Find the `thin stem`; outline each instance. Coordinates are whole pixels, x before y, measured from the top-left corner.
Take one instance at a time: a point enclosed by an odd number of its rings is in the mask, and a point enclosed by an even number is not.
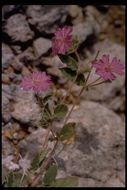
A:
[[[97,86],[98,85],[106,82],[108,81],[101,81],[101,82],[93,84],[94,85],[89,85],[89,87]]]
[[[78,66],[75,78],[74,79],[72,82],[75,83],[77,79],[79,73],[79,63],[78,65]],[[77,50],[74,51],[76,52],[74,52],[78,61],[78,63],[82,62],[81,61],[81,60],[78,54]],[[68,94],[69,95],[72,89],[73,85],[72,85],[70,89],[69,87]],[[63,99],[63,103],[65,101],[66,97],[66,95]]]
[[[94,84],[96,82],[102,78],[100,77],[98,78],[94,81],[88,84],[87,86]]]
[[[50,131],[49,127],[47,130],[47,135],[46,133],[45,139],[43,145],[43,149],[46,148],[47,148],[47,144]]]
[[[91,70],[93,69],[91,69],[84,84],[84,85],[78,95],[77,101],[76,99],[75,102],[73,104],[71,109],[68,114],[66,118],[65,117],[64,126],[66,124],[74,108],[81,95],[83,92],[88,86],[86,85],[88,80],[90,76]],[[80,61],[80,59],[76,50],[76,55],[78,60]],[[99,51],[98,51],[94,59],[95,60],[96,60],[99,53]]]
[[[74,52],[77,58],[78,62],[81,62],[81,60],[78,54],[77,50],[74,51],[76,52]]]
[[[91,65],[91,69],[87,76],[86,81],[87,82],[90,76],[92,70],[92,66]],[[99,54],[99,49],[98,51],[93,61],[95,61],[97,58]]]
[[[51,152],[50,153],[49,158],[48,156],[47,160],[44,161],[40,169],[40,172],[36,175],[32,181],[33,182],[30,182],[28,186],[30,187],[35,186],[38,182],[40,178],[40,176],[42,176],[46,168],[50,162],[50,161],[52,157],[55,152],[58,142],[58,140],[56,140],[55,144]]]
[[[81,93],[79,93],[77,98],[73,104],[71,109],[68,114],[64,122],[64,126],[66,124],[72,112],[80,97],[83,92],[87,86],[86,85],[86,81],[85,83],[80,92]]]

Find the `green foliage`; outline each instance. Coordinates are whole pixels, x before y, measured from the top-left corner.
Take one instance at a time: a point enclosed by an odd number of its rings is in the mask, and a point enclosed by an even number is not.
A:
[[[62,73],[68,80],[75,81],[76,84],[80,86],[82,86],[84,84],[85,80],[84,74],[80,73],[79,73],[77,77],[76,74],[77,76],[76,71],[73,70],[67,67],[65,68],[61,68],[61,71]],[[76,78],[76,82],[75,80]]]
[[[40,165],[40,164],[43,160],[46,154],[46,151],[44,150],[42,151],[37,153],[33,159],[31,163],[31,170],[35,170],[34,171],[38,169]]]
[[[65,125],[64,126],[61,130],[59,135],[59,139],[65,144],[69,144],[73,142],[75,137],[75,125],[77,125],[73,122],[69,122],[71,123],[68,123]]]
[[[73,71],[76,71],[78,68],[77,61],[73,58],[71,56],[65,55],[59,55],[59,57],[62,62],[62,63],[66,64],[68,68],[69,68]]]
[[[54,180],[55,182],[55,180],[57,173],[57,166],[55,165],[51,165],[46,172],[44,177],[43,181],[46,186],[49,186]]]
[[[2,184],[6,183],[7,170],[2,166]]]
[[[71,69],[67,67],[66,68],[62,68],[60,69],[63,75],[68,79],[72,81],[74,81],[74,80],[76,76],[76,71],[74,71]]]
[[[71,177],[57,179],[50,185],[53,187],[74,187],[78,186],[78,178],[77,177],[73,177],[69,176]]]
[[[84,85],[85,81],[85,78],[83,74],[81,73],[77,76],[76,83],[76,84],[80,86]]]
[[[56,118],[60,119],[64,118],[68,111],[68,107],[64,104],[60,104],[59,106],[58,104],[54,111],[54,113]]]
[[[22,176],[22,174],[18,172],[13,172],[15,171],[11,172],[10,172],[7,177],[7,182],[5,186],[6,187],[16,187],[25,186],[27,183],[27,176],[24,177],[22,183],[23,184],[20,184]]]
[[[39,125],[37,125],[44,128],[48,128],[51,122],[52,118],[52,117],[49,107],[48,103],[47,103],[44,108],[42,112],[42,114],[41,118],[39,122]]]
[[[43,99],[44,104],[47,103],[48,100],[52,97],[53,93],[51,92],[47,94]]]
[[[72,47],[69,49],[68,54],[73,53],[78,47],[78,40],[77,36],[74,36],[72,42]]]

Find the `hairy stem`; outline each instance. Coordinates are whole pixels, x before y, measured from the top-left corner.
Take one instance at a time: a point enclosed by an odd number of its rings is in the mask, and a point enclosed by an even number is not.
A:
[[[52,157],[55,152],[56,148],[58,144],[58,140],[56,140],[56,141],[53,148],[48,157],[43,163],[41,167],[40,166],[40,171],[29,184],[28,186],[31,187],[35,186],[38,182],[40,179],[40,178],[43,174],[45,170],[49,164]]]

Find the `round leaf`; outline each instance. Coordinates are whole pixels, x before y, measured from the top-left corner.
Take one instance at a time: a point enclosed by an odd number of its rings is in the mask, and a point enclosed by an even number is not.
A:
[[[56,165],[52,165],[48,168],[47,172],[46,172],[43,180],[45,185],[50,185],[54,180],[55,182],[55,180],[57,173],[57,166]]]
[[[83,74],[81,73],[80,73],[77,78],[76,80],[76,84],[80,86],[84,85],[85,81],[85,78]]]
[[[78,186],[78,178],[76,177],[66,177],[68,178],[64,178],[56,179],[55,181],[52,185],[52,187],[74,187]]]
[[[71,56],[65,55],[59,55],[59,57],[62,62],[63,63],[67,65],[67,67],[75,71],[78,69],[77,61],[73,58]]]
[[[62,68],[60,69],[63,75],[68,79],[72,81],[74,81],[74,80],[76,76],[76,71],[74,71],[71,69],[67,67],[66,68]]]
[[[69,122],[71,123],[68,123],[65,125],[64,126],[61,130],[59,135],[59,139],[65,144],[70,144],[74,141],[75,135],[75,123],[73,122]]]
[[[60,119],[64,118],[68,111],[68,107],[64,104],[61,104],[59,105],[55,108],[54,113],[56,118]]]

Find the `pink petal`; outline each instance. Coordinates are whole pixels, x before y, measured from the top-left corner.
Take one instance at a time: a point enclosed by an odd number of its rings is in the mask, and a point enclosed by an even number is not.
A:
[[[120,61],[121,60],[119,60],[115,57],[114,57],[111,63],[111,68],[112,72],[117,73],[115,74],[123,75],[124,73],[123,69],[124,69],[123,63],[122,65]]]
[[[101,59],[101,61],[105,64],[109,64],[109,55],[106,55],[104,54]]]

